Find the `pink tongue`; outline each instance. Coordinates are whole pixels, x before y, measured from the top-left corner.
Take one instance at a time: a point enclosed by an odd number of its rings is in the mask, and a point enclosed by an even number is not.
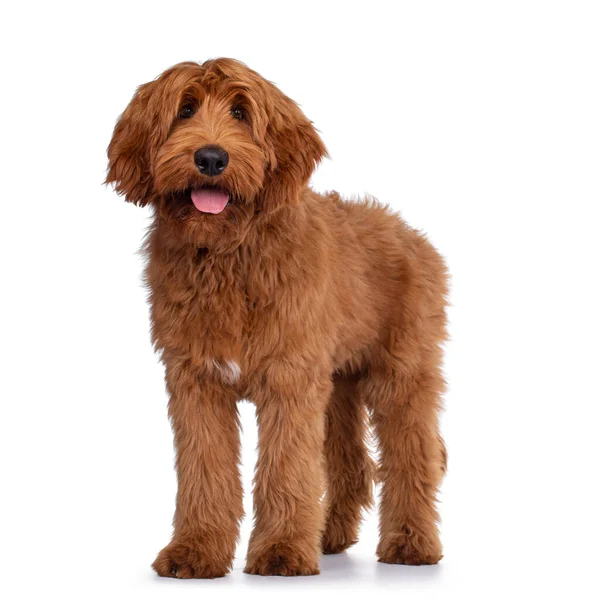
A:
[[[194,205],[200,212],[217,214],[223,211],[229,200],[229,194],[220,190],[212,189],[197,189],[191,191],[191,198]]]

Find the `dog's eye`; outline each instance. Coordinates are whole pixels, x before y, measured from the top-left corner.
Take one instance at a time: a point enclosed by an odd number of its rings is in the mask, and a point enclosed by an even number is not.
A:
[[[245,119],[245,112],[243,108],[239,106],[235,106],[230,110],[232,117],[240,121]]]
[[[186,105],[182,107],[179,113],[179,117],[183,119],[188,119],[194,116],[195,112],[195,110],[194,106],[190,104],[191,105]]]

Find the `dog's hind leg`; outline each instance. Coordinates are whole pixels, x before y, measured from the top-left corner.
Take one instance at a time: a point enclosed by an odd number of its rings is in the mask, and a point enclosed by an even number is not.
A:
[[[374,464],[367,450],[366,441],[368,415],[365,407],[358,394],[357,386],[359,375],[335,376],[334,381],[334,388],[327,411],[326,425],[325,454],[327,482],[326,504],[326,521],[322,541],[323,554],[341,553],[356,542],[363,508],[371,506],[374,471]]]
[[[446,453],[438,428],[438,415],[445,386],[441,370],[442,354],[441,344],[446,340],[446,310],[447,276],[443,261],[423,237],[417,236],[406,242],[409,251],[407,259],[399,265],[394,277],[398,284],[394,312],[378,345],[372,348],[365,377],[359,381],[360,394],[370,410],[379,448],[380,514],[380,539],[376,553],[381,562],[415,565],[436,563],[443,557],[437,524],[436,494],[446,467]]]
[[[391,332],[389,344],[370,368],[368,377],[360,383],[361,392],[372,411],[372,420],[378,441],[380,456],[379,478],[382,483],[380,498],[380,541],[376,553],[382,562],[414,565],[438,563],[442,556],[437,526],[436,493],[446,467],[446,454],[442,439],[438,431],[438,415],[444,383],[440,368],[441,354],[439,343],[445,338],[443,313],[431,313],[413,321],[405,319],[402,327]]]
[[[437,428],[438,397],[442,384],[436,375],[422,371],[418,373],[394,376],[379,374],[371,375],[371,390],[377,395],[373,397],[373,422],[380,450],[380,464],[379,475],[382,485],[380,497],[380,540],[377,551],[380,562],[414,565],[438,563],[442,556],[437,526],[438,516],[435,504],[437,488],[445,470],[445,452]]]

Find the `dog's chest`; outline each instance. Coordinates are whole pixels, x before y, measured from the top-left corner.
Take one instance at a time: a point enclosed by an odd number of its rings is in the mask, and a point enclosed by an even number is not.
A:
[[[274,331],[270,298],[272,294],[269,281],[258,278],[261,282],[259,286],[249,283],[257,278],[255,273],[250,273],[240,263],[212,260],[203,256],[193,264],[182,263],[166,264],[162,261],[153,261],[151,257],[147,272],[151,295],[153,335],[157,348],[169,354],[189,358],[200,366],[211,370],[225,380],[233,383],[239,381],[257,360],[270,351],[267,332]],[[257,337],[264,341],[260,345],[255,344]]]

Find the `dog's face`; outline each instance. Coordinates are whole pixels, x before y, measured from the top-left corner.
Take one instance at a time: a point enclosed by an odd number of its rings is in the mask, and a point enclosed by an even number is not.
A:
[[[297,202],[300,190],[306,185],[316,165],[327,152],[313,126],[294,102],[252,70],[232,59],[216,59],[201,64],[182,63],[166,71],[157,79],[140,87],[118,122],[108,149],[109,167],[107,178],[127,200],[140,205],[153,204],[158,213],[185,242],[210,247],[240,239],[257,213],[268,213],[283,205]]]

